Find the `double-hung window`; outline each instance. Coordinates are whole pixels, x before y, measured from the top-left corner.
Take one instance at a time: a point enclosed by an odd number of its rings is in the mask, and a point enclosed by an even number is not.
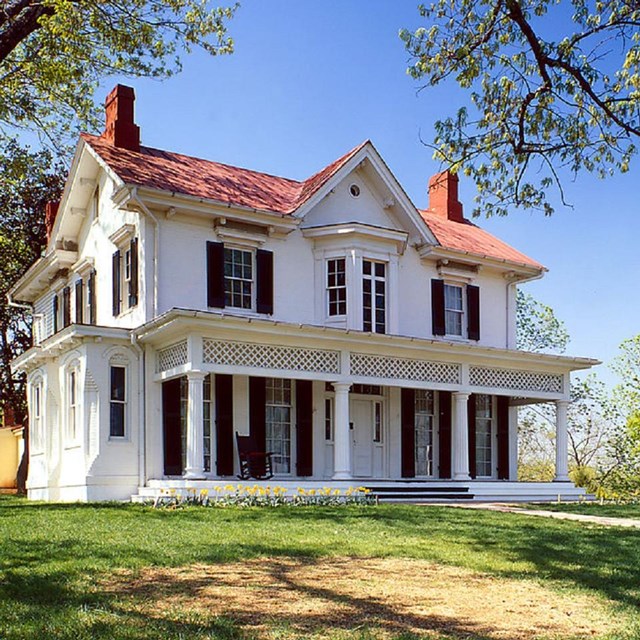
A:
[[[43,446],[42,415],[42,382],[38,382],[33,386],[32,397],[32,446],[35,451],[40,451]]]
[[[446,282],[440,279],[431,279],[432,329],[434,336],[449,336],[465,338],[472,340],[480,340],[480,290],[478,286],[467,284],[458,284]]]
[[[138,239],[133,237],[129,243],[123,246],[114,253],[112,259],[112,287],[113,315],[116,316],[129,309],[135,307],[138,303],[138,289],[139,291],[138,274],[139,270],[138,263]]]
[[[67,433],[69,441],[75,441],[77,437],[78,421],[78,373],[76,369],[71,369],[68,374],[67,381],[68,415],[68,428]]]
[[[265,314],[274,314],[274,257],[273,252],[261,249],[228,246],[223,243],[207,241],[206,245],[207,287],[207,306],[215,308],[223,308],[227,307]]]
[[[463,290],[462,286],[449,284],[444,284],[445,311],[445,330],[447,335],[458,336],[463,336],[463,321],[464,317]]]
[[[243,309],[253,309],[254,255],[254,251],[228,247],[224,247],[224,272],[225,306]]]
[[[363,263],[362,285],[363,289],[363,330],[376,333],[386,333],[386,264],[383,262],[378,262],[365,259]]]
[[[110,437],[120,438],[125,437],[126,431],[126,370],[124,366],[110,366]]]
[[[327,260],[327,291],[328,313],[329,317],[341,316],[345,316],[347,312],[347,295],[346,272],[346,262],[345,258],[335,258]]]

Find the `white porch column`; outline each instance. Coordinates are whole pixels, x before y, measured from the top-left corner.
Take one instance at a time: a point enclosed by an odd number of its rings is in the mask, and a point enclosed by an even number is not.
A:
[[[453,392],[453,423],[452,444],[453,462],[452,475],[454,480],[470,480],[469,465],[468,422],[468,410],[467,405],[470,394],[466,392]]]
[[[569,481],[568,468],[568,445],[567,422],[567,412],[569,402],[566,400],[556,400],[556,475],[553,481],[562,482]]]
[[[183,476],[188,479],[204,479],[203,450],[203,383],[206,373],[199,371],[189,371],[187,375],[188,383],[188,401],[186,447],[186,466]]]
[[[333,387],[335,392],[334,405],[334,470],[333,479],[337,480],[348,479],[352,479],[351,456],[351,443],[350,422],[349,399],[349,391],[351,387],[351,383],[333,383]]]

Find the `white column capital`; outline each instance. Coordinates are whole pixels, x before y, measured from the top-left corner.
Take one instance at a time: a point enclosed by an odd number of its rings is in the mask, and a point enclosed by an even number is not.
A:
[[[194,381],[203,380],[208,374],[208,372],[197,370],[189,370],[186,374],[188,381]]]
[[[335,383],[331,383],[333,388],[336,393],[348,393],[352,387],[352,383],[348,382],[333,382]]]
[[[471,394],[470,392],[464,391],[455,391],[451,393],[453,394],[452,395],[457,401],[462,402],[466,402],[469,398]]]

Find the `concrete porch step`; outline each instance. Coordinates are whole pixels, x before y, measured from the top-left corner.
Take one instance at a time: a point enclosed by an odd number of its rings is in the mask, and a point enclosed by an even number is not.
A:
[[[429,486],[417,484],[404,483],[395,486],[383,485],[363,485],[375,495],[379,502],[430,502],[453,501],[464,501],[473,500],[474,496],[469,490],[468,486],[455,485]]]

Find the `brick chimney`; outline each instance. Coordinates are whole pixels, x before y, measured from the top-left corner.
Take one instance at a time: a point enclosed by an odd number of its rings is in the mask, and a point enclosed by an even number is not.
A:
[[[462,205],[458,199],[458,176],[447,170],[431,177],[429,181],[428,191],[429,193],[429,210],[450,220],[457,222],[464,222]]]
[[[128,149],[132,151],[140,151],[140,131],[134,120],[134,106],[135,96],[133,88],[118,83],[105,99],[106,123],[105,130],[102,137],[105,141],[117,147]]]
[[[47,243],[50,239],[51,235],[55,222],[60,202],[47,202],[45,206],[45,224]]]

